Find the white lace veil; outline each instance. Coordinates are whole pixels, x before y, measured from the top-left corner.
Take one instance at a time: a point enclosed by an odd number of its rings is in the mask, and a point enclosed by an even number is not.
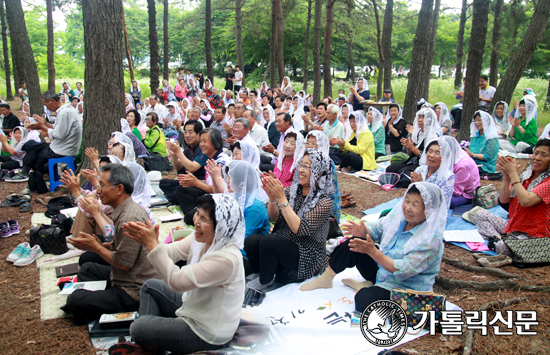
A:
[[[239,141],[238,141],[240,146],[241,152],[241,160],[249,163],[256,168],[260,168],[259,167],[261,161],[260,158],[260,154],[258,149],[257,146],[253,145],[247,141],[241,141],[243,140]]]
[[[440,137],[425,144],[425,147],[420,159],[419,164],[422,166],[427,164],[427,157],[428,147],[430,143],[434,141],[438,143],[440,147],[441,161],[439,169],[438,168],[437,173],[436,184],[448,178],[453,172],[453,164],[454,160],[453,153],[448,142]],[[427,181],[427,176],[422,175],[423,181]]]
[[[439,140],[443,140],[444,141],[448,144],[451,151],[451,170],[453,170],[455,165],[463,158],[468,156],[466,152],[461,148],[459,143],[458,142],[454,137],[446,135],[439,138]]]
[[[18,126],[14,128],[13,132],[15,132],[15,130],[20,130],[21,132],[21,139],[18,141],[15,140],[14,135],[12,135],[12,140],[11,138],[10,146],[14,149],[16,149],[16,147],[20,150],[23,145],[29,140],[29,136],[28,138],[29,133],[27,129],[26,128],[21,126]]]
[[[131,133],[131,130],[129,124],[125,118],[121,118],[121,132],[125,134],[127,133]]]
[[[106,157],[109,159],[110,163],[117,164],[121,164],[122,162],[119,158],[113,155],[107,155]]]
[[[283,91],[284,92],[287,87],[288,86],[292,87],[292,85],[289,77],[287,76],[285,76],[281,82],[281,91]],[[288,81],[288,85],[284,85],[284,79],[287,79]]]
[[[369,107],[368,113],[369,112],[371,112],[373,118],[372,121],[372,127],[370,124],[367,118],[367,123],[368,123],[370,127],[369,127],[373,134],[382,126],[383,122],[383,114],[377,109],[373,107]]]
[[[498,105],[503,104],[504,108],[503,112],[503,116],[502,120],[504,120],[504,119],[508,120],[509,112],[509,105],[504,101],[499,101],[495,106],[492,113],[492,116],[496,123],[496,121],[500,121],[498,122],[502,121],[498,119],[496,115],[496,109]]]
[[[401,106],[399,104],[399,111],[398,116],[392,124],[395,125],[402,119],[403,119],[403,110]],[[388,108],[388,109],[386,112],[386,125],[387,123],[391,119],[390,112],[390,108]],[[418,115],[418,112],[417,113]]]
[[[331,161],[328,155],[316,149],[307,149],[304,155],[308,154],[311,161],[310,174],[310,189],[308,194],[303,201],[298,211],[295,211],[298,217],[302,218],[304,214],[313,209],[317,205],[319,200],[323,198],[331,198],[335,190],[335,188],[332,182],[332,174]],[[299,182],[299,169],[295,169],[294,174],[294,178],[289,190],[290,204],[294,211],[297,196],[302,193],[302,187]],[[300,162],[303,160],[303,156]]]
[[[214,194],[210,196],[214,199],[215,207],[215,217],[216,221],[215,234],[212,244],[209,249],[205,252],[203,256],[209,253],[223,249],[231,245],[235,245],[238,249],[243,249],[244,245],[245,231],[245,222],[243,212],[238,202],[231,196],[224,194]],[[187,265],[193,265],[198,263],[206,244],[196,241],[194,234],[191,246],[192,256]]]
[[[450,120],[450,115],[449,110],[446,104],[442,102],[438,102],[433,106],[439,106],[441,109],[439,119],[439,125],[442,126],[446,121]]]
[[[296,139],[296,148],[294,152],[293,162],[291,166],[290,171],[293,171],[301,160],[304,154],[305,150],[305,143],[303,135],[299,132],[295,131],[291,133],[295,133],[297,138]],[[277,167],[281,172],[282,168],[282,163],[284,159],[284,151],[283,153],[282,151],[277,160]],[[287,136],[288,138],[288,133],[285,137],[285,140]]]
[[[313,130],[308,133],[305,140],[307,142],[308,137],[313,136],[316,138],[317,142],[317,149],[323,153],[327,155],[329,154],[330,143],[328,138],[324,133],[324,132],[316,130]]]
[[[541,182],[550,177],[550,166],[547,170],[540,174],[537,178],[532,180],[527,189],[528,192],[530,192],[541,183]],[[523,172],[520,176],[521,183],[523,184],[523,182],[531,177],[533,172],[532,159],[530,159],[529,163]],[[516,197],[516,194],[515,189],[512,189],[510,197],[512,198]]]
[[[546,125],[540,137],[539,136],[539,140],[541,139],[550,138],[550,123]]]
[[[135,163],[135,152],[133,148],[133,144],[131,145],[127,143],[123,142],[120,142],[125,148],[124,160],[122,161],[127,162]]]
[[[209,101],[205,99],[201,99],[200,101],[205,103],[206,109],[204,112],[201,108],[202,113],[203,111],[204,113],[207,109],[208,110],[212,111],[211,105],[210,105]]]
[[[470,133],[471,137],[477,137],[478,131],[475,125],[474,120],[478,113],[480,114],[482,120],[483,128],[486,140],[497,138],[498,136],[496,125],[494,121],[490,115],[486,111],[479,110],[474,114],[474,118],[470,126]]]
[[[243,212],[247,208],[253,204],[254,200],[258,200],[265,204],[268,200],[268,196],[263,189],[261,181],[256,167],[249,163],[241,160],[242,161],[232,161],[227,165],[228,169],[227,175],[231,178],[230,182],[230,186],[235,198],[238,202]]]
[[[368,82],[364,77],[360,77],[356,80],[355,85],[355,89],[359,95],[361,93],[364,91],[369,90]],[[357,82],[362,79],[363,81],[363,89],[360,91],[359,91],[357,83]]]
[[[353,106],[350,104],[345,104],[339,108],[339,112],[337,117],[338,121],[342,122],[345,128],[345,135],[344,139],[347,141],[351,137],[352,131],[349,121],[349,117],[353,112]],[[343,117],[343,113],[342,112],[343,107],[347,107],[348,111],[348,114],[346,118]]]
[[[532,95],[525,95],[521,100],[525,102],[526,114],[526,126],[529,125],[530,121],[535,118],[537,113],[538,105],[536,98]],[[518,118],[522,115],[519,113],[519,109],[516,109],[515,116],[515,118]]]
[[[64,92],[64,90],[63,85],[66,84],[68,85],[68,91],[72,90],[71,89],[71,88],[70,84],[66,81],[64,81],[61,86],[61,90],[60,93],[63,94]]]
[[[272,124],[274,124],[276,118],[275,113],[271,105],[268,104],[268,105],[262,108],[261,122],[263,127],[266,123],[268,123],[268,127],[267,125],[266,130],[270,130],[269,129]],[[269,122],[266,122],[263,116],[263,110],[264,110],[267,109],[269,113],[270,117],[270,118]]]
[[[363,113],[363,111],[355,111],[351,113],[355,118],[356,124],[356,138],[358,139],[359,135],[368,130],[369,130],[368,123],[366,118]]]
[[[419,147],[426,138],[426,141],[430,141],[437,138],[442,135],[442,131],[440,126],[439,126],[435,112],[430,108],[423,108],[417,112],[413,125],[414,126],[413,130],[412,139],[416,147]],[[424,127],[422,131],[420,128],[418,122],[418,118],[420,115],[424,115]]]
[[[292,116],[293,115],[292,119],[294,128],[298,131],[304,130],[304,123],[302,117],[303,114],[305,113],[303,107],[304,109],[304,101],[300,96],[296,95],[297,96],[294,96],[293,100],[297,98],[298,100],[298,107],[295,109],[294,105],[292,103],[288,113]]]
[[[132,162],[123,161],[122,165],[130,169],[135,178],[134,185],[134,190],[131,196],[133,200],[137,203],[142,202],[145,206],[149,207],[150,206],[152,190],[150,181],[148,176],[144,168],[137,164]]]
[[[433,249],[433,239],[436,238],[438,243],[442,244],[448,211],[443,192],[439,187],[432,183],[418,182],[410,185],[407,191],[407,195],[414,185],[419,191],[424,203],[424,212],[427,219],[419,225],[419,227],[409,240],[405,243],[403,252],[406,256],[410,251],[417,250],[424,245],[426,249]],[[406,194],[385,218],[382,222],[384,232],[381,239],[380,250],[383,254],[387,255],[393,240],[396,236],[400,226],[405,219],[403,212],[403,204]]]

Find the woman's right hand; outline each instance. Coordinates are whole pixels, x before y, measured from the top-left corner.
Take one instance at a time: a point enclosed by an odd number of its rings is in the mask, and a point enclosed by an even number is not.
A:
[[[99,160],[99,154],[96,148],[89,147],[85,149],[85,155],[89,158],[92,163],[100,161]]]
[[[94,189],[96,188],[98,181],[98,173],[96,169],[92,170],[88,169],[84,169],[81,171],[81,175],[91,183]]]
[[[64,187],[65,187],[71,191],[75,197],[78,197],[77,194],[80,195],[80,174],[79,174],[75,176],[72,170],[71,171],[70,169],[63,172],[63,176],[58,179],[63,183]]]
[[[369,235],[370,233],[369,229],[366,225],[363,220],[359,223],[352,221],[350,221],[345,224],[341,227],[346,234],[365,239],[368,233]]]
[[[211,159],[207,160],[207,165],[204,169],[209,173],[213,180],[217,179],[215,178],[220,178],[222,177],[221,164],[217,165],[215,160],[214,159]]]

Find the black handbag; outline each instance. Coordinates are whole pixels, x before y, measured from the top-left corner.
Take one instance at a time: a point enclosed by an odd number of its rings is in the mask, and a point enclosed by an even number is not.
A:
[[[163,156],[157,152],[150,152],[149,156],[143,157],[144,165],[144,169],[147,171],[171,171],[172,169],[169,162],[168,158]]]
[[[30,230],[30,244],[32,248],[35,245],[39,245],[43,252],[47,254],[53,254],[58,255],[66,253],[68,250],[66,238],[68,234],[66,230],[58,225],[43,225],[39,227],[35,227]]]

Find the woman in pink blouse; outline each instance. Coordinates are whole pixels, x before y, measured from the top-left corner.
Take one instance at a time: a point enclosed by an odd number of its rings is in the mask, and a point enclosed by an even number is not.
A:
[[[298,163],[304,154],[305,149],[304,138],[302,134],[298,132],[290,132],[286,134],[283,145],[283,150],[277,160],[274,170],[274,175],[282,184],[286,188],[292,184],[294,172]]]
[[[176,85],[175,92],[175,96],[178,102],[184,101],[182,100],[187,97],[188,89],[187,91],[187,86],[185,82],[185,79],[180,79],[178,85]]]
[[[453,160],[452,164],[455,177],[455,181],[453,193],[451,200],[451,208],[468,204],[471,204],[475,191],[480,185],[480,179],[479,170],[474,160],[462,150],[457,140],[451,136],[443,136],[439,139],[444,139],[449,145],[452,152],[451,156]]]

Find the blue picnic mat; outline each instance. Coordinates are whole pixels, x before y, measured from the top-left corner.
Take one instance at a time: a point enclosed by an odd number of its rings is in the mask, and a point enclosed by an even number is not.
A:
[[[461,217],[453,217],[452,214],[453,210],[450,209],[448,212],[448,216],[445,230],[471,230],[476,229],[475,225],[465,220]],[[363,211],[364,214],[367,215],[381,212],[387,209],[395,207],[401,198],[397,198],[384,203],[379,205],[373,208]],[[501,207],[499,205],[488,210],[491,213],[508,221],[508,212]],[[451,244],[458,246],[467,250],[471,251],[471,249],[464,243],[451,242]],[[493,251],[484,251],[483,253],[490,255],[498,255]]]

